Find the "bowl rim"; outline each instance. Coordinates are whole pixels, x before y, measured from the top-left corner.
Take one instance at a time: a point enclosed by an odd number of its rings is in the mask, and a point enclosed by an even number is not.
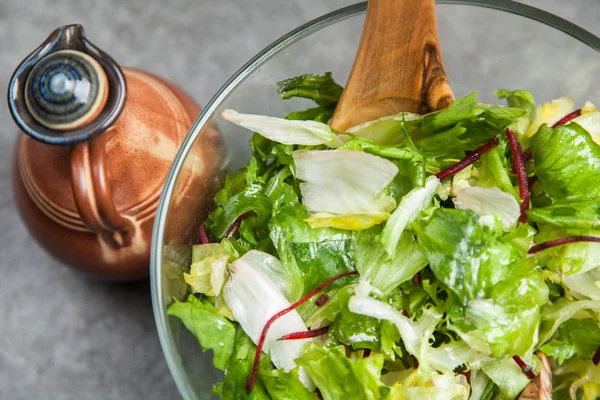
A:
[[[150,280],[153,312],[160,343],[170,372],[182,397],[187,400],[192,400],[196,398],[185,378],[179,372],[182,368],[180,358],[172,356],[178,353],[174,343],[163,298],[162,266],[163,254],[164,228],[176,181],[185,160],[202,127],[208,123],[220,103],[243,81],[272,57],[287,47],[312,33],[339,21],[358,15],[366,11],[367,5],[366,1],[341,8],[318,17],[289,32],[267,46],[248,61],[229,78],[206,105],[189,130],[177,153],[166,179],[160,198],[153,226],[150,260]],[[600,38],[583,28],[563,18],[538,8],[511,0],[436,0],[436,5],[454,4],[472,6],[502,11],[536,21],[563,32],[585,44],[600,53]]]

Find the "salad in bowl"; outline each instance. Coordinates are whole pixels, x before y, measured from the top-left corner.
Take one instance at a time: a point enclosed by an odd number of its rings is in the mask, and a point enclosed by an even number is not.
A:
[[[168,313],[182,321],[204,349],[212,351],[214,367],[224,371],[224,380],[212,389],[224,399],[515,399],[544,368],[552,370],[554,396],[558,399],[597,399],[600,395],[600,111],[590,101],[580,106],[566,96],[536,107],[531,93],[523,90],[498,90],[496,94],[507,106],[479,103],[475,93],[454,101],[450,108],[423,115],[402,113],[363,124],[341,133],[327,125],[343,90],[328,73],[298,76],[276,84],[282,98],[301,97],[315,100],[312,108],[282,116],[261,116],[226,109],[221,117],[255,133],[250,142],[253,153],[247,166],[226,178],[205,221],[199,227],[191,264],[184,274],[190,296],[169,306]]]

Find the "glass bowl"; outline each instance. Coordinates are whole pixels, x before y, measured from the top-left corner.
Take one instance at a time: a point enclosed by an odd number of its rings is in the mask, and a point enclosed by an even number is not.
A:
[[[246,113],[282,116],[292,111],[308,108],[310,103],[301,99],[281,100],[275,89],[276,81],[306,73],[322,73],[330,70],[341,85],[347,80],[361,34],[366,2],[347,7],[320,17],[292,31],[263,50],[239,70],[219,91],[207,105],[192,127],[176,157],[163,191],[155,222],[151,258],[151,281],[154,312],[161,343],[171,372],[182,395],[186,400],[215,398],[210,388],[223,377],[213,366],[210,354],[204,354],[194,338],[177,319],[167,316],[166,308],[175,298],[184,298],[187,292],[181,273],[189,266],[192,240],[225,173],[236,171],[247,163],[250,155],[250,132],[217,118],[221,111],[229,107]],[[600,104],[600,38],[556,16],[523,4],[505,0],[437,1],[437,15],[440,43],[447,72],[456,98],[478,90],[480,102],[495,102],[493,91],[500,88],[531,90],[539,103],[561,96],[570,96],[582,103],[587,99]]]

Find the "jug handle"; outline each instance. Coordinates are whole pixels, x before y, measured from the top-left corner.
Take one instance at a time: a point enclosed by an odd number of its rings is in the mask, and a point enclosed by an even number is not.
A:
[[[69,156],[70,170],[73,194],[77,209],[83,221],[88,228],[99,235],[110,245],[116,249],[130,246],[135,229],[133,222],[126,216],[119,213],[114,204],[105,166],[105,153],[106,141],[110,134],[110,129],[104,134],[96,137],[89,141],[74,145],[69,148]]]

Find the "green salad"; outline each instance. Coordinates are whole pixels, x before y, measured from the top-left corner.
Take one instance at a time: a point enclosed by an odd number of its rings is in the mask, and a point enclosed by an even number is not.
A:
[[[555,399],[600,399],[600,113],[590,101],[577,110],[573,99],[563,97],[535,108],[532,93],[522,90],[498,90],[495,96],[507,100],[508,107],[479,103],[475,93],[455,101],[449,108],[424,115],[400,113],[339,132],[328,125],[343,89],[327,73],[299,76],[276,84],[282,99],[297,97],[312,99],[316,106],[281,118],[224,111],[222,118],[255,132],[250,142],[253,153],[247,166],[226,179],[206,220],[200,225],[190,267],[184,273],[190,296],[169,306],[168,313],[180,319],[195,336],[204,350],[212,350],[214,366],[224,372],[224,380],[212,389],[224,399],[517,399],[550,359]]]

